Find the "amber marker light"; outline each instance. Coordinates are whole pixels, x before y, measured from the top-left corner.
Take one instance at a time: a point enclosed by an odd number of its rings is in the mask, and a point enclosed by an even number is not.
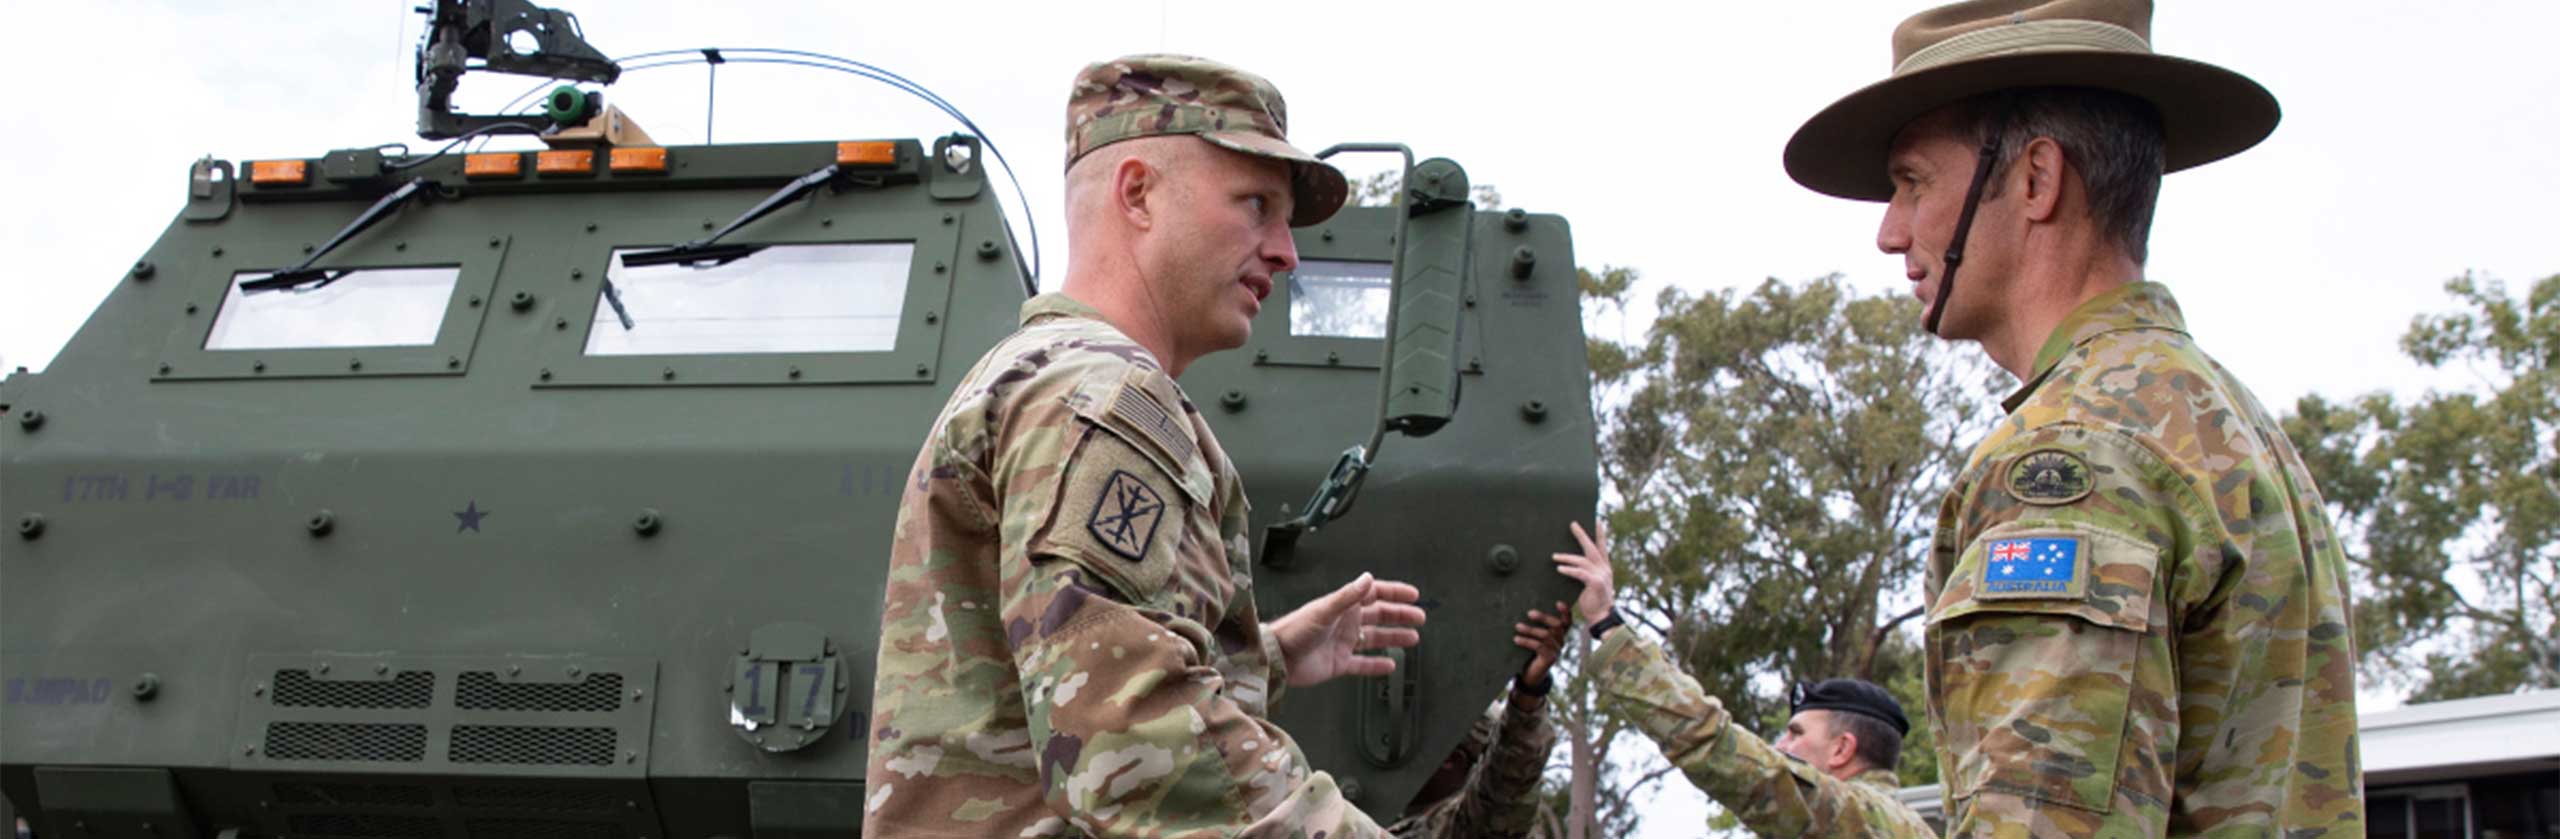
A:
[[[545,151],[538,153],[536,164],[537,172],[547,175],[579,175],[592,174],[594,170],[594,153],[591,149]]]
[[[514,178],[522,176],[522,156],[517,153],[485,153],[468,155],[465,160],[464,172],[467,178]]]
[[[271,160],[267,161],[255,161],[250,164],[251,183],[261,186],[296,186],[308,184],[309,175],[308,160]]]
[[[891,166],[897,163],[897,147],[894,141],[850,141],[837,143],[836,162],[841,165],[852,166]]]
[[[609,169],[616,173],[666,173],[668,166],[668,151],[663,147],[636,147],[632,148],[613,148],[609,155]]]

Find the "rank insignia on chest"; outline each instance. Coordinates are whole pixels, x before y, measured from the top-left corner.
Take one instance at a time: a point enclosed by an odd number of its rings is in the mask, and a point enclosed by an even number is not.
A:
[[[2077,597],[2081,591],[2083,540],[2075,536],[1994,538],[1986,543],[1978,596],[1989,598],[2054,598]]]
[[[1100,490],[1088,523],[1088,531],[1107,548],[1128,561],[1141,561],[1163,516],[1165,505],[1163,496],[1143,480],[1123,470],[1114,470]]]
[[[2077,455],[2057,449],[2045,449],[2028,453],[2012,463],[2006,475],[2008,487],[2012,495],[2021,502],[2040,505],[2058,505],[2071,503],[2088,495],[2092,487],[2092,478],[2088,464]]]

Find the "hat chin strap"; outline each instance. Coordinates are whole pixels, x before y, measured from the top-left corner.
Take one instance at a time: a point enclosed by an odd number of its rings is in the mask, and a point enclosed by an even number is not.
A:
[[[1996,114],[1992,120],[1980,149],[1977,164],[1956,225],[1944,255],[1940,289],[1924,319],[1924,330],[1941,338],[1949,337],[1940,331],[1941,320],[1952,296],[1956,278],[1963,259],[1963,252],[1985,188],[1995,166],[1999,148],[2009,115],[2005,105]]]

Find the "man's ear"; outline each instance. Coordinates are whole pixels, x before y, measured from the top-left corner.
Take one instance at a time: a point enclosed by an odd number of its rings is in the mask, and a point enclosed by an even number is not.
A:
[[[1825,770],[1847,766],[1855,761],[1859,745],[1857,735],[1835,724],[1834,729],[1835,733],[1830,742],[1829,754],[1825,756]]]
[[[1112,194],[1116,209],[1133,228],[1141,230],[1152,229],[1153,213],[1164,188],[1163,171],[1134,155],[1122,159],[1116,164],[1112,176]]]
[[[2061,188],[2066,176],[2066,160],[2059,143],[2049,137],[2039,136],[2029,141],[2012,167],[2011,177],[2023,182],[2013,184],[2021,198],[2021,212],[2029,221],[2046,222],[2053,220],[2061,204]]]

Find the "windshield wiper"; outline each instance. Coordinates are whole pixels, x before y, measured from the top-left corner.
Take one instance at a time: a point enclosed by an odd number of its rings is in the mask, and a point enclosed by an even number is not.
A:
[[[717,244],[723,237],[769,214],[784,205],[804,197],[819,187],[835,181],[842,173],[841,164],[831,164],[793,181],[708,237],[669,248],[623,254],[621,264],[627,268],[671,264],[719,266],[748,257],[764,249],[762,245]]]
[[[303,290],[316,290],[346,276],[350,271],[312,268],[313,264],[353,237],[387,218],[407,202],[430,193],[431,181],[422,177],[412,180],[381,198],[297,265],[277,271],[267,277],[241,283],[239,287],[245,293],[297,289],[308,284],[312,288]]]

